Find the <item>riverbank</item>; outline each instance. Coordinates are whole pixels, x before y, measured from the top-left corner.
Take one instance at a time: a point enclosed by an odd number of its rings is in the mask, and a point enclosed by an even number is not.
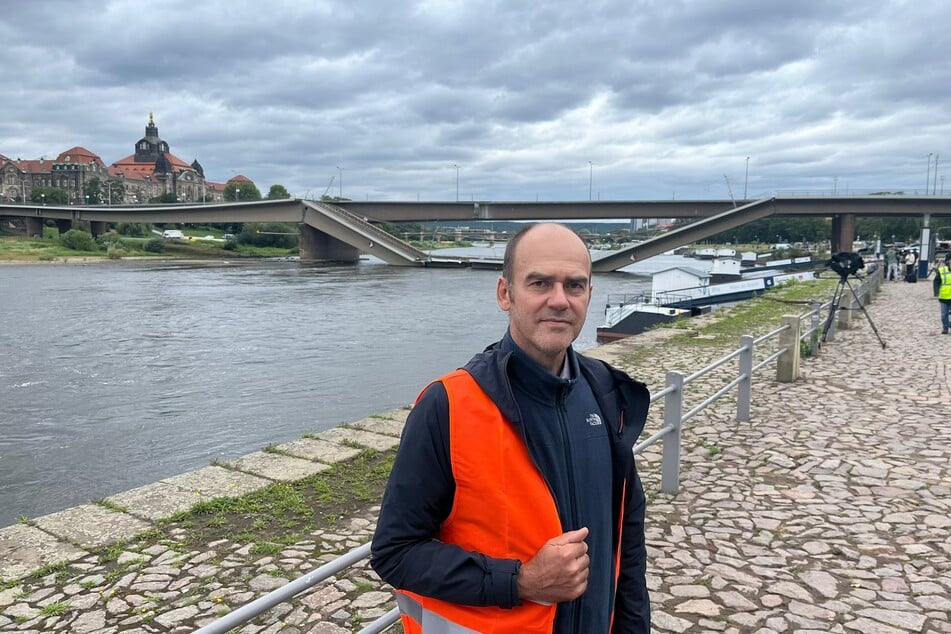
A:
[[[638,460],[649,496],[648,523],[649,573],[656,632],[951,632],[951,430],[944,414],[951,406],[948,342],[939,333],[937,309],[928,284],[887,283],[868,311],[889,347],[882,351],[864,318],[855,318],[853,330],[840,331],[819,357],[804,360],[799,382],[779,385],[761,373],[754,382],[752,422],[736,424],[730,398],[714,405],[686,423],[680,494],[658,494],[659,452],[650,450]],[[127,541],[104,545],[69,563],[52,563],[38,574],[9,579],[0,591],[0,626],[4,631],[113,632],[186,632],[294,578],[332,556],[370,539],[377,500],[367,500],[336,522],[289,532],[287,542],[266,540],[258,527],[292,514],[304,497],[278,482],[280,506],[265,509],[253,495],[231,523],[223,504],[208,500],[193,513],[182,513]],[[737,347],[734,328],[757,336],[776,327],[775,312],[804,312],[801,307],[763,298],[692,321],[687,328],[652,331],[587,352],[612,361],[659,390],[667,370],[691,371]],[[393,597],[364,563],[263,616],[262,621],[241,631],[346,632],[390,609]],[[388,438],[392,448],[373,450],[379,464],[343,462],[339,471],[363,474],[381,466],[394,449],[405,409],[355,424],[375,436],[312,438],[355,450],[376,436]],[[301,459],[302,449],[279,446],[261,453]],[[660,429],[662,410],[654,406],[647,431]],[[307,491],[333,499],[314,478]],[[185,481],[176,481],[185,497],[197,494]],[[124,513],[107,502],[104,511]]]

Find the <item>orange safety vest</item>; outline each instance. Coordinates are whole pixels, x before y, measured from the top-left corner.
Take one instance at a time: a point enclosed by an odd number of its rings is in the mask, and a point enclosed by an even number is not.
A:
[[[547,541],[563,532],[555,504],[546,482],[535,466],[519,433],[504,417],[467,371],[458,370],[440,379],[445,387],[449,403],[450,456],[455,486],[455,495],[451,512],[440,528],[437,539],[495,558],[530,560]],[[397,598],[405,634],[518,633],[552,633],[556,608],[528,601],[509,610],[494,606],[478,607],[455,604],[398,589]]]

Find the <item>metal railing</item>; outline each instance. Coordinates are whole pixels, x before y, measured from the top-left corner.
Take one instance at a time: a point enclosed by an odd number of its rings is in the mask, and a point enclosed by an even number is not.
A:
[[[759,337],[745,335],[740,338],[740,347],[687,376],[673,370],[666,374],[665,388],[651,396],[651,404],[663,399],[664,413],[663,428],[632,448],[636,456],[662,440],[661,492],[675,494],[679,491],[682,425],[735,388],[737,392],[736,421],[749,422],[752,397],[752,378],[756,372],[775,362],[777,366],[777,382],[791,382],[798,378],[800,350],[804,342],[808,343],[811,354],[818,355],[820,330],[833,306],[831,297],[827,303],[814,303],[811,310],[803,315],[782,317],[782,326]],[[369,557],[371,546],[367,543],[344,554],[297,579],[197,630],[194,634],[222,634],[253,619],[269,609],[286,601]],[[724,385],[684,413],[684,389],[735,359],[739,362],[736,375]],[[376,634],[384,631],[399,620],[398,608],[394,608],[359,630],[357,634]],[[861,280],[856,295],[867,302],[880,286],[882,272],[880,267]],[[754,363],[756,347],[776,339],[776,349]],[[851,304],[839,307],[840,312],[839,327],[846,327],[856,299],[850,297]],[[809,328],[802,329],[803,322],[809,322]]]

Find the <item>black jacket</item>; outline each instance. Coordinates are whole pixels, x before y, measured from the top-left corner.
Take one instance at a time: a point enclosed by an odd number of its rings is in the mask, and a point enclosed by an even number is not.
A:
[[[517,561],[506,559],[495,559],[433,539],[452,507],[454,488],[449,454],[448,401],[444,388],[437,381],[423,391],[405,426],[401,445],[388,483],[372,545],[371,565],[392,586],[464,605],[496,605],[507,609],[519,603],[516,587]],[[621,490],[627,488],[620,573],[615,598],[614,632],[650,633],[649,600],[645,579],[646,551],[644,540],[645,497],[634,463],[632,449],[645,424],[650,397],[645,386],[603,362],[576,355],[578,367],[592,389],[605,420],[611,441],[613,479],[611,489],[612,517],[617,519],[621,505]],[[509,378],[513,355],[497,344],[474,357],[465,368],[525,439],[525,424]],[[612,521],[613,543],[618,541],[617,521]],[[565,631],[557,622],[556,631]]]

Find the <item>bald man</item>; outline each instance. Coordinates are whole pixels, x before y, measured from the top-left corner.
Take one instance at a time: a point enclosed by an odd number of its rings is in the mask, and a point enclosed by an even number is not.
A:
[[[645,423],[650,399],[646,386],[604,363],[581,356],[571,346],[583,328],[592,292],[590,255],[582,239],[561,224],[539,224],[522,230],[509,242],[496,289],[496,302],[509,316],[508,328],[501,341],[473,357],[465,367],[435,380],[421,392],[407,422],[384,498],[372,547],[372,566],[396,591],[404,628],[408,634],[431,632],[533,632],[582,633],[613,632],[650,633],[644,532],[645,498],[631,450]]]

